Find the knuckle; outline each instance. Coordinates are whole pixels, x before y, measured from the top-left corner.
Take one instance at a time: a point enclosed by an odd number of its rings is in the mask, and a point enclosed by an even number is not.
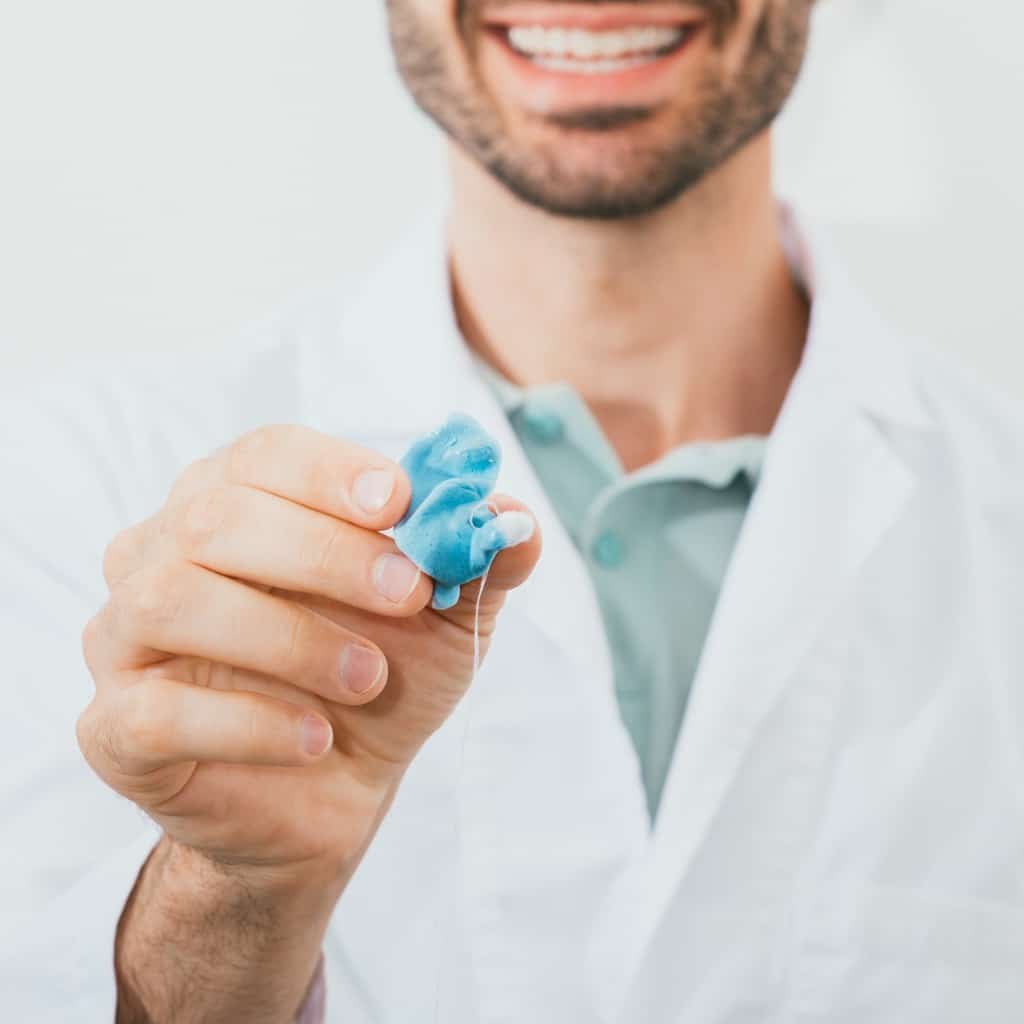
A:
[[[237,482],[250,482],[254,476],[253,467],[259,464],[266,455],[272,436],[272,427],[262,427],[240,436],[226,451],[226,461],[229,478]]]
[[[110,733],[108,746],[114,760],[122,769],[130,755],[160,756],[167,753],[173,745],[176,725],[173,703],[167,696],[167,689],[138,684],[126,692],[115,730]]]
[[[315,580],[325,582],[335,581],[343,568],[343,559],[342,554],[344,534],[344,528],[338,525],[329,525],[317,530],[306,546],[306,568]]]
[[[97,659],[97,654],[100,644],[100,637],[103,632],[102,613],[98,613],[86,622],[81,634],[81,651],[87,665],[91,667]]]
[[[164,563],[132,577],[122,588],[122,614],[144,627],[161,627],[177,618],[186,600],[184,574],[179,565],[172,563]]]
[[[138,548],[137,527],[118,532],[108,544],[103,553],[102,568],[104,579],[110,587],[125,575],[127,568],[131,563]]]
[[[103,713],[97,701],[93,700],[81,713],[75,723],[75,729],[77,744],[84,760],[91,770],[106,784],[113,785],[118,773],[122,771],[122,761],[113,741],[110,723]]]
[[[289,605],[289,618],[282,647],[282,665],[286,670],[294,667],[300,659],[305,646],[305,639],[308,627],[307,617],[309,613],[297,605]]]
[[[321,646],[316,635],[315,624],[317,620],[315,614],[302,606],[294,604],[289,606],[289,618],[280,649],[280,660],[278,671],[283,678],[296,682],[305,682],[314,677],[320,668],[317,653]]]
[[[193,461],[186,466],[179,474],[170,487],[161,511],[163,515],[169,515],[187,501],[191,495],[217,481],[222,474],[218,472],[217,461],[213,455]]]
[[[180,472],[171,489],[169,497],[173,500],[189,493],[204,485],[210,478],[213,472],[215,458],[205,457],[196,460],[189,464]]]
[[[313,457],[306,473],[306,478],[303,483],[305,491],[319,503],[331,508],[338,504],[338,497],[342,492],[342,480],[337,462],[321,456]]]
[[[257,749],[265,737],[264,718],[259,703],[251,700],[246,706],[243,716],[243,720],[240,724],[245,745],[249,749]]]
[[[197,554],[204,551],[216,533],[223,528],[228,519],[231,496],[229,488],[215,487],[198,491],[185,501],[182,512],[177,524],[180,543],[187,554]]]
[[[79,748],[88,763],[92,764],[91,755],[94,747],[93,738],[95,732],[96,710],[95,701],[91,701],[76,719],[75,728],[76,740]]]
[[[260,474],[260,468],[277,448],[286,442],[290,433],[294,431],[294,427],[276,424],[259,427],[239,437],[226,451],[229,478],[238,482],[249,482]]]
[[[99,700],[95,698],[79,716],[76,722],[76,737],[79,748],[86,762],[99,777],[111,785],[118,774],[124,774],[125,761],[122,752],[122,745],[116,741],[117,729],[109,713],[109,707],[101,707]]]

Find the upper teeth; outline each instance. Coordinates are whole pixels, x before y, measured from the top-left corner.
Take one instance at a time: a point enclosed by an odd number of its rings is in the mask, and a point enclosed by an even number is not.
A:
[[[682,40],[685,31],[679,27],[645,26],[612,31],[591,31],[583,29],[546,28],[541,26],[516,26],[509,29],[508,35],[509,43],[517,50],[530,56],[551,57],[568,57],[580,59],[605,58],[620,58],[630,54],[647,53],[671,47]]]

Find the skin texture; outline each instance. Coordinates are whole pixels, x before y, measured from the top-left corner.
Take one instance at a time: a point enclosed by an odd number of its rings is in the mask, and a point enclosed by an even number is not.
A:
[[[409,762],[462,698],[472,673],[474,584],[464,587],[458,605],[442,613],[429,608],[431,588],[425,577],[391,601],[374,590],[375,568],[397,569],[395,544],[378,532],[399,522],[409,502],[409,482],[399,468],[376,454],[295,426],[257,431],[187,469],[154,516],[113,539],[104,562],[110,600],[84,631],[83,646],[98,692],[78,723],[79,745],[98,774],[165,829],[122,916],[115,954],[122,1021],[289,1021],[314,970],[324,929],[388,808]],[[793,82],[806,38],[810,0],[708,0],[686,6],[707,19],[705,29],[652,109],[624,115],[613,99],[600,110],[569,102],[527,111],[496,70],[478,30],[491,5],[472,0],[391,0],[388,6],[400,68],[419,103],[450,132],[453,193],[449,237],[454,302],[466,342],[521,385],[567,380],[579,390],[628,470],[684,441],[770,431],[803,352],[808,303],[792,279],[777,236],[768,124]],[[525,581],[541,552],[539,532],[495,559],[480,610],[484,654],[508,589]],[[338,665],[349,644],[384,655],[387,669],[360,694],[339,682]],[[375,511],[359,510],[356,480],[365,469],[392,474],[395,489]],[[498,511],[519,508],[514,499],[494,496]]]

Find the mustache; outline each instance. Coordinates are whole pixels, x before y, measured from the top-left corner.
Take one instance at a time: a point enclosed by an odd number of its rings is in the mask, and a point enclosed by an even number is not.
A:
[[[688,0],[688,3],[678,5],[699,10],[709,18],[734,20],[738,15],[740,0]],[[458,0],[458,13],[462,16],[472,14],[478,17],[484,13],[499,10],[506,7],[520,5],[523,0]],[[636,6],[656,6],[671,8],[673,4],[660,0],[621,0],[551,0],[562,6],[571,6],[575,5],[597,7],[613,5],[621,7]]]
[[[709,23],[715,35],[719,35],[732,25],[739,17],[741,0],[689,0],[684,4],[677,5],[686,9],[699,11]],[[466,30],[479,24],[486,15],[510,6],[521,4],[523,0],[457,0],[457,22]],[[611,5],[620,7],[637,6],[657,6],[669,9],[676,5],[661,0],[652,5],[652,0],[551,0],[562,6],[580,5],[595,8]]]

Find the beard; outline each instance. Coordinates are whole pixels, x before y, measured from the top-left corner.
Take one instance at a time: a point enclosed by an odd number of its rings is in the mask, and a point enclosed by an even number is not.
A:
[[[636,218],[653,212],[685,193],[775,120],[797,81],[806,51],[813,0],[766,0],[738,73],[728,74],[721,61],[709,61],[685,106],[662,108],[605,106],[544,115],[542,138],[527,142],[517,140],[482,78],[476,61],[481,19],[488,0],[459,0],[457,26],[468,62],[463,68],[448,55],[445,39],[434,37],[416,12],[413,0],[387,0],[390,33],[397,69],[417,105],[455,142],[519,199],[557,216],[603,220]],[[739,16],[738,0],[703,0],[711,54],[719,56]],[[601,139],[601,159],[575,159],[573,141],[582,134]],[[671,121],[655,140],[643,129],[656,118]]]

